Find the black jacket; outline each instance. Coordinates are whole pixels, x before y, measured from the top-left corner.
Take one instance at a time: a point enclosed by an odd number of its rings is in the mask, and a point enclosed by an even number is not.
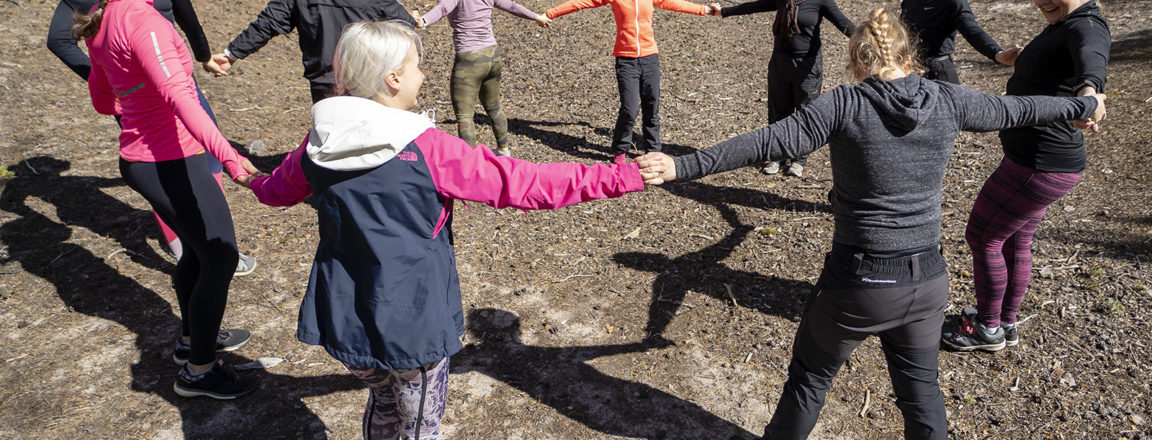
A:
[[[854,23],[842,14],[834,0],[805,0],[798,4],[797,17],[800,32],[788,38],[773,38],[774,52],[797,58],[813,59],[821,54],[822,42],[820,36],[820,24],[823,19],[827,19],[842,33],[849,37],[855,28]],[[721,16],[725,17],[764,12],[777,11],[780,7],[778,0],[757,0],[721,9]]]
[[[73,12],[87,13],[97,4],[97,0],[62,0],[58,5],[50,23],[47,39],[47,48],[78,75],[87,80],[91,66],[88,56],[78,47],[77,40],[72,36],[71,28],[74,23]],[[154,0],[153,6],[168,20],[178,24],[185,34],[196,61],[201,63],[209,60],[211,56],[209,44],[190,0]]]
[[[995,54],[1003,49],[977,24],[967,0],[902,0],[901,5],[901,17],[908,26],[910,31],[919,37],[919,51],[922,59],[930,59],[952,54],[955,50],[955,39],[958,31],[978,52],[995,61]]]
[[[409,12],[395,0],[271,0],[254,21],[228,45],[229,53],[238,58],[243,58],[257,51],[275,36],[298,30],[304,70],[304,77],[315,83],[333,84],[331,73],[334,52],[343,28],[354,22],[398,19],[414,25],[414,21]]]

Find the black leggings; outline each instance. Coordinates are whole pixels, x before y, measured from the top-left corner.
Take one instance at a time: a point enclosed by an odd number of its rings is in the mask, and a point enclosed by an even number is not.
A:
[[[209,170],[209,154],[203,153],[182,159],[157,162],[132,162],[121,159],[120,164],[121,173],[127,184],[147,200],[165,223],[169,225],[183,243],[184,255],[178,262],[173,280],[181,311],[183,335],[189,336],[191,345],[190,363],[198,365],[208,364],[215,361],[216,341],[227,299],[228,290],[238,259],[236,240],[229,208],[223,193]]]

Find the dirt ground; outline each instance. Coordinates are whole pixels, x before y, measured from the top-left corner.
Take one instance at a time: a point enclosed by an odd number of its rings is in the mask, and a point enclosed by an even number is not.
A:
[[[804,178],[765,177],[750,168],[551,212],[498,211],[475,203],[456,209],[457,252],[468,324],[464,350],[454,357],[444,436],[459,439],[719,439],[760,434],[778,399],[799,314],[831,242],[832,222],[825,196],[832,185],[825,149],[814,154]],[[253,330],[253,342],[226,359],[238,363],[271,357],[285,361],[261,372],[262,390],[233,402],[180,398],[173,393],[170,351],[180,323],[169,279],[175,262],[161,247],[147,204],[118,177],[114,119],[93,113],[85,85],[46,50],[43,37],[56,2],[47,0],[0,1],[0,150],[0,236],[0,438],[330,438],[357,439],[366,390],[322,350],[294,340],[295,321],[317,235],[312,207],[265,208],[240,186],[227,185],[241,250],[260,259],[255,274],[233,280],[225,325]],[[1152,23],[1148,0],[1105,2],[1114,40],[1108,86],[1110,118],[1101,133],[1089,137],[1089,165],[1078,188],[1051,207],[1036,237],[1034,281],[1022,308],[1022,344],[997,354],[940,354],[940,371],[953,439],[1152,439],[1151,341],[1152,219],[1148,186],[1152,164]],[[562,17],[547,31],[502,12],[494,19],[505,62],[503,95],[516,156],[535,161],[604,162],[617,103],[610,51],[614,35],[611,14],[604,8]],[[661,51],[663,139],[669,152],[681,154],[767,124],[765,92],[771,14],[722,19],[659,11],[655,16]],[[301,141],[309,123],[307,86],[293,35],[275,39],[224,79],[197,73],[225,134],[268,171]],[[901,437],[902,423],[875,337],[854,354],[833,385],[813,438],[864,439]],[[953,313],[975,301],[963,228],[974,197],[1002,155],[994,133],[961,136],[945,184],[943,244],[950,267]],[[446,89],[452,56],[450,28],[443,22],[425,31],[427,81],[419,107],[438,110],[440,128],[456,130]],[[1024,43],[1045,25],[1031,2],[971,1],[982,26],[1002,44]],[[219,52],[263,7],[261,0],[200,1],[195,3],[214,49]],[[957,56],[963,84],[999,94],[1012,70],[992,65],[962,41]],[[842,83],[846,39],[825,23],[825,90]],[[841,0],[840,7],[859,20],[877,1]],[[644,342],[650,330],[662,330],[669,343]],[[426,11],[433,0],[401,0],[408,7]],[[552,5],[542,0],[522,1],[537,12]]]

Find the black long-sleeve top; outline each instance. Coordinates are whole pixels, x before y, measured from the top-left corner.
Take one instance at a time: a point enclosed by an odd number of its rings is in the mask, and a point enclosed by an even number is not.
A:
[[[1033,95],[1074,96],[1087,85],[1102,93],[1106,82],[1106,67],[1109,57],[1111,37],[1109,27],[1094,1],[1089,1],[1066,16],[1063,20],[1048,26],[1027,45],[1017,58],[1014,72],[1008,81],[1006,91],[1008,95]],[[1083,133],[1067,120],[1043,125],[1001,131],[1000,135],[1005,155],[1018,164],[1044,172],[1081,172],[1087,164]]]
[[[934,245],[940,241],[942,184],[958,131],[991,131],[1010,127],[1089,117],[1098,105],[1093,97],[1072,98],[999,96],[980,93],[956,84],[927,80],[913,74],[888,82],[872,77],[855,86],[841,86],[819,97],[785,119],[758,130],[736,136],[707,149],[675,158],[676,179],[691,179],[760,162],[806,156],[824,144],[829,144],[833,186],[830,196],[835,221],[834,242],[880,253],[894,253]]]
[[[78,75],[87,80],[91,67],[88,56],[79,48],[78,43],[71,33],[71,28],[74,23],[73,12],[87,13],[97,4],[98,0],[61,0],[56,9],[50,23],[47,39],[47,48]],[[210,46],[190,0],[154,0],[153,6],[169,21],[179,25],[188,39],[188,43],[196,61],[201,62],[209,61],[211,54]]]
[[[334,52],[343,28],[349,24],[362,21],[374,21],[399,19],[415,26],[415,21],[407,10],[395,0],[271,0],[257,18],[228,45],[228,52],[238,58],[243,58],[259,50],[273,37],[294,31],[299,31],[299,46],[301,50],[305,78],[317,83],[332,84],[331,70]]]
[[[797,15],[798,33],[788,38],[774,38],[774,53],[785,54],[789,56],[800,58],[807,58],[814,57],[820,54],[822,43],[820,36],[820,26],[822,18],[831,22],[842,34],[851,35],[855,28],[854,23],[845,16],[839,9],[834,0],[804,0],[798,4]],[[720,9],[721,16],[725,17],[763,12],[777,11],[779,7],[778,0],[758,0]]]
[[[902,0],[901,5],[901,17],[912,33],[918,35],[920,59],[930,59],[952,54],[955,50],[955,39],[958,31],[979,53],[995,61],[995,55],[1003,49],[977,24],[967,0]]]

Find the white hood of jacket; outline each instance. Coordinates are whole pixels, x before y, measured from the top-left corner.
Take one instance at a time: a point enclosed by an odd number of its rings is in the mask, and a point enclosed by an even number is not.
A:
[[[352,171],[378,167],[391,159],[417,137],[434,126],[433,122],[423,115],[389,107],[365,98],[340,96],[321,100],[312,107],[313,127],[309,134],[306,152],[314,163],[324,168],[337,171]]]

